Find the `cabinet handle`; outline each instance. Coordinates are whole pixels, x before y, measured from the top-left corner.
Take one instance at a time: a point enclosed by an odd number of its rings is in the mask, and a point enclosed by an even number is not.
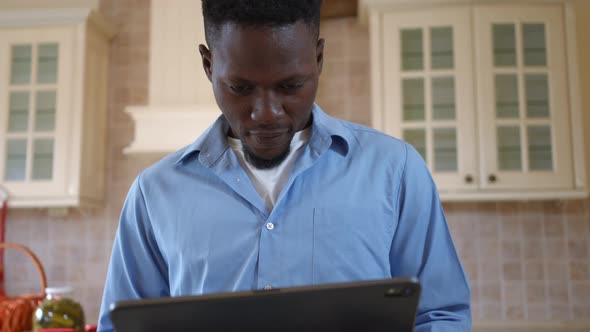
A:
[[[465,178],[465,182],[469,184],[471,184],[473,182],[473,178],[472,175],[466,175]]]
[[[490,176],[489,174],[488,181],[491,183],[495,183],[497,181],[497,177],[493,174],[491,174]]]

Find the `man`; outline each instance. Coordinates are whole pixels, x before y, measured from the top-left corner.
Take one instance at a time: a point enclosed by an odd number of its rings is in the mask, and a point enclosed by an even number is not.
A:
[[[417,321],[417,331],[469,331],[471,326],[469,287],[452,242],[435,186],[423,161],[412,146],[377,131],[327,116],[314,101],[323,62],[324,40],[319,38],[320,0],[202,0],[208,46],[199,45],[204,70],[212,85],[222,116],[195,142],[144,171],[132,185],[123,210],[115,241],[103,299],[99,331],[110,330],[109,305],[116,301],[126,299],[188,295],[407,276],[418,276],[423,288]]]

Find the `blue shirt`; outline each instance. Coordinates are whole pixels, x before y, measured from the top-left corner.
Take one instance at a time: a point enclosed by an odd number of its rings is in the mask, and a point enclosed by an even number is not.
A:
[[[111,331],[112,327],[108,316],[110,305],[117,300],[261,289],[267,286],[282,287],[406,276],[418,276],[423,289],[419,306],[416,331],[469,331],[471,327],[470,294],[468,283],[452,241],[436,188],[421,156],[408,144],[372,129],[330,117],[315,104],[313,112],[312,132],[308,143],[295,163],[272,211],[268,210],[226,140],[229,126],[222,116],[194,143],[163,159],[140,174],[133,184],[124,205],[112,252],[99,321],[99,331]]]

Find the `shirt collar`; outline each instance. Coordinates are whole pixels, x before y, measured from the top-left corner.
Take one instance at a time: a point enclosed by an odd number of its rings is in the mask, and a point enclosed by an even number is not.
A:
[[[353,138],[349,129],[344,126],[342,122],[328,115],[315,103],[312,112],[313,116],[312,129],[312,133],[308,144],[314,149],[323,151],[330,147],[344,156],[348,155],[349,147]],[[229,129],[229,125],[222,114],[196,141],[184,148],[184,150],[174,164],[181,163],[190,156],[198,152],[199,161],[206,167],[213,165],[229,148],[226,138]]]

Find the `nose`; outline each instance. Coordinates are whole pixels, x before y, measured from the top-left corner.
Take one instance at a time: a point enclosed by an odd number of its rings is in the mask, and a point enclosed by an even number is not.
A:
[[[262,124],[271,124],[277,120],[281,116],[283,112],[283,108],[280,99],[271,91],[266,91],[258,94],[255,98],[253,105],[253,109],[251,115],[252,120]]]

